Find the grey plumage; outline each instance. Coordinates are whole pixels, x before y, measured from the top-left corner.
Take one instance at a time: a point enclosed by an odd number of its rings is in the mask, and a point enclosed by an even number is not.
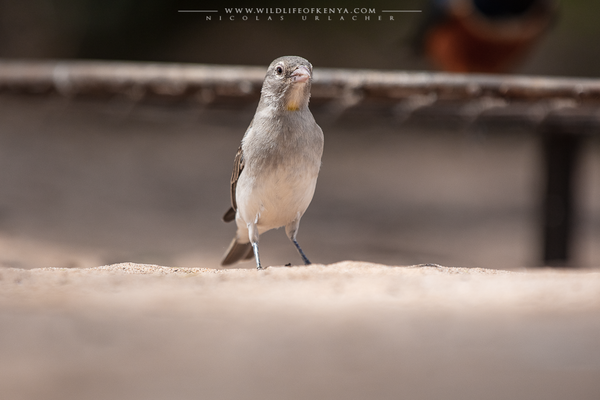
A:
[[[244,136],[235,158],[231,182],[231,198],[232,206],[223,217],[225,222],[236,220],[237,232],[221,264],[226,266],[255,256],[257,268],[261,268],[258,247],[259,235],[266,231],[284,226],[288,237],[296,247],[305,264],[310,263],[297,242],[296,236],[301,218],[313,197],[323,150],[323,133],[308,108],[312,75],[312,65],[302,57],[288,56],[275,59],[268,68],[261,92],[261,98],[254,117]]]

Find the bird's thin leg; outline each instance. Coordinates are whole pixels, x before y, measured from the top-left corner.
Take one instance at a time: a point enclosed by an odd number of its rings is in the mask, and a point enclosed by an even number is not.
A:
[[[311,263],[306,256],[298,243],[296,239],[296,235],[299,227],[300,218],[299,218],[286,226],[286,233],[288,237],[292,242],[295,246],[303,261],[305,265],[310,265]]]
[[[310,265],[311,263],[306,256],[298,243],[294,237],[293,239],[291,239],[294,245],[296,246],[297,250],[302,258],[305,265]]]
[[[259,270],[263,269],[260,262],[259,253],[258,244],[259,243],[256,242],[252,243],[253,250],[255,257],[257,268],[257,270]]]
[[[263,269],[260,262],[258,243],[259,241],[259,236],[258,229],[256,225],[257,224],[248,224],[249,239],[250,239],[255,257],[256,262],[257,270],[259,270]]]

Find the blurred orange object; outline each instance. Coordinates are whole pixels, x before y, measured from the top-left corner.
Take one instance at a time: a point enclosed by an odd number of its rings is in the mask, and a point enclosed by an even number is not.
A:
[[[429,26],[421,40],[425,53],[439,69],[451,72],[475,72],[494,73],[507,72],[521,60],[536,41],[550,26],[555,14],[554,4],[547,1],[536,1],[521,14],[498,17],[486,15],[477,8],[472,0],[447,1],[444,18],[438,18],[435,25]]]

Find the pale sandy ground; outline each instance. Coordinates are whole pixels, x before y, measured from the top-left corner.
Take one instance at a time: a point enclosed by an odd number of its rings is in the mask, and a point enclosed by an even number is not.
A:
[[[356,261],[306,267],[271,267],[263,271],[236,269],[173,268],[128,263],[87,269],[0,269],[0,391],[2,399],[445,399],[599,399],[600,391],[600,273],[590,271],[542,270],[523,272],[431,266],[393,267]]]

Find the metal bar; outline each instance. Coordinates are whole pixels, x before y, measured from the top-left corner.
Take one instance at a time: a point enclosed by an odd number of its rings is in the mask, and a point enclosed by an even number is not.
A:
[[[543,155],[545,184],[541,206],[543,222],[541,229],[541,235],[543,246],[542,259],[545,265],[558,266],[568,266],[571,258],[577,199],[576,181],[578,162],[584,142],[592,133],[597,133],[598,129],[586,116],[588,112],[584,107],[552,111],[538,127]]]
[[[122,94],[134,97],[142,97],[146,95],[159,95],[175,97],[189,96],[207,90],[214,90],[216,95],[237,96],[245,96],[259,91],[264,77],[264,70],[260,68],[251,68],[231,66],[201,66],[177,64],[135,63],[100,61],[45,61],[41,62],[27,61],[0,61],[0,91],[12,91],[30,93],[47,93],[54,92],[65,95],[108,94]]]
[[[542,136],[542,145],[544,156],[546,184],[542,206],[543,220],[542,230],[543,246],[543,257],[544,265],[555,266],[563,266],[568,265],[572,252],[573,232],[575,208],[574,182],[577,163],[583,140],[583,135],[566,134],[558,130],[554,130]]]
[[[113,94],[118,93],[138,95],[154,94],[178,97],[199,94],[206,90],[213,91],[215,95],[254,97],[258,96],[266,68],[257,67],[153,63],[136,63],[101,61],[20,61],[0,60],[0,91],[16,91],[32,93],[55,92],[66,95],[89,94]],[[377,71],[316,68],[314,78],[312,96],[318,99],[337,99],[352,96],[356,98],[386,100],[394,102],[414,96],[433,96],[437,99],[457,99],[498,98],[512,100],[536,101],[560,98],[573,100],[579,104],[588,103],[600,104],[600,79],[556,78],[525,76]]]

